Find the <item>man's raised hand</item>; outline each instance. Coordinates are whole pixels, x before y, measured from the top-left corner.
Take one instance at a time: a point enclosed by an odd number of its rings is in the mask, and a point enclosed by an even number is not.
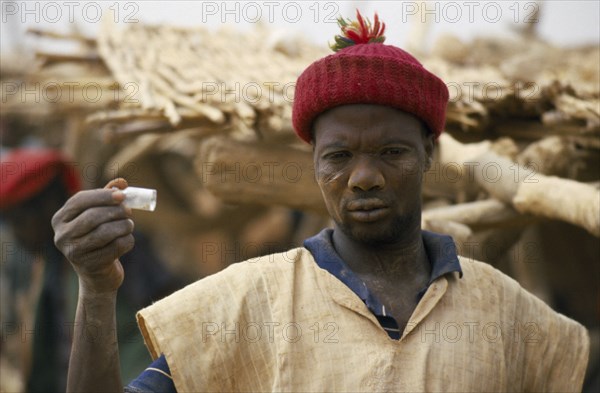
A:
[[[126,196],[121,192],[112,188],[125,189],[128,183],[123,179],[117,179],[108,183],[105,189],[99,189],[82,191],[71,197],[52,219],[52,223],[55,233],[55,244],[71,263],[79,277],[81,291],[97,294],[106,293],[115,293],[122,283],[124,275],[122,266],[118,258],[133,248],[134,244],[134,239],[132,234],[134,226],[131,210],[122,203]]]

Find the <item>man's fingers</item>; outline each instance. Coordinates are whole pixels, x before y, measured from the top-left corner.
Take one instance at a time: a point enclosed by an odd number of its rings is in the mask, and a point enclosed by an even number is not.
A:
[[[114,240],[114,246],[120,258],[123,254],[124,254],[132,250],[134,246],[135,243],[134,236],[131,234],[124,236]]]
[[[108,206],[94,207],[86,210],[70,222],[66,224],[67,228],[65,236],[69,238],[79,238],[91,232],[101,225],[105,223],[131,218],[131,210],[121,204],[114,206]]]
[[[93,207],[117,205],[125,199],[125,195],[119,191],[108,189],[103,189],[99,190],[94,190],[80,191],[67,201],[67,203],[56,213],[61,222],[70,222],[78,216],[85,210]]]
[[[134,223],[130,218],[132,214],[131,209],[124,205],[125,194],[120,190],[128,186],[124,179],[115,179],[107,184],[108,188],[82,191],[71,197],[59,211],[52,217],[52,224],[55,234],[54,240],[56,245],[72,264],[82,282],[86,282],[95,290],[115,290],[121,285],[123,278],[123,271],[119,261],[115,262],[119,257],[133,248],[134,242],[133,233]],[[119,188],[115,191],[112,187]]]
[[[98,272],[101,272],[110,267],[114,262],[114,260],[119,258],[124,254],[133,249],[135,243],[134,236],[130,234],[114,239],[109,243],[100,248],[80,254],[81,250],[73,250],[71,257],[78,260],[77,266],[77,270],[86,276],[93,275]]]
[[[122,190],[128,187],[128,185],[127,181],[123,178],[117,178],[108,182],[106,186],[103,188],[108,189],[110,189],[114,187],[118,188]]]
[[[131,234],[133,232],[134,224],[131,219],[122,219],[115,221],[107,222],[100,225],[93,230],[82,237],[75,240],[81,242],[82,246],[85,250],[95,250],[103,247],[111,243],[117,238]]]
[[[76,265],[87,269],[86,265],[90,265],[88,269],[95,270],[97,265],[102,265],[120,256],[119,252],[121,248],[111,248],[111,244],[114,244],[117,239],[130,237],[133,242],[132,234],[134,225],[132,220],[126,219],[102,224],[91,232],[82,237],[67,241],[61,244],[61,248],[65,253],[68,259]],[[122,244],[118,245],[122,248]]]

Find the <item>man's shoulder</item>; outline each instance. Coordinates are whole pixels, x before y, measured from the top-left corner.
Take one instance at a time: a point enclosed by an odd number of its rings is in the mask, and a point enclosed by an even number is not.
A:
[[[312,255],[305,247],[296,247],[282,252],[274,253],[251,258],[240,262],[234,263],[221,271],[212,275],[199,280],[199,282],[209,279],[217,279],[215,280],[229,279],[236,277],[246,280],[251,277],[256,277],[275,272],[281,273],[294,270],[298,264],[302,264],[313,261]]]
[[[300,265],[309,266],[314,259],[308,250],[302,247],[298,247],[285,251],[252,258],[232,264],[218,272],[200,279],[179,290],[154,304],[162,303],[179,302],[186,297],[198,298],[200,294],[212,294],[216,292],[223,292],[229,289],[238,296],[242,296],[249,291],[256,292],[257,287],[265,285],[265,281],[271,281],[284,274],[292,274]]]
[[[162,326],[170,320],[179,318],[183,315],[194,315],[201,309],[203,316],[210,317],[223,314],[232,315],[238,315],[254,305],[259,304],[270,294],[279,281],[294,274],[297,269],[310,269],[312,256],[307,249],[301,247],[282,252],[253,258],[233,264],[219,272],[198,280],[143,309],[138,312],[138,320],[142,320],[144,325]]]
[[[506,274],[488,263],[476,260],[475,259],[462,256],[458,256],[463,273],[466,282],[476,282],[480,285],[493,287],[497,284],[502,285],[507,285],[511,287],[520,288],[520,286],[518,282]]]
[[[571,325],[574,329],[585,330],[581,324],[557,312],[542,300],[522,286],[519,282],[489,264],[465,257],[458,256],[464,273],[461,285],[467,294],[476,294],[484,304],[495,304],[506,313],[513,313],[518,316],[532,320],[546,320],[549,324],[551,320],[559,324]]]
[[[520,303],[519,298],[532,298],[545,306],[543,302],[534,295],[521,286],[518,281],[488,263],[462,256],[458,256],[463,272],[463,278],[458,281],[463,290],[470,294],[476,294],[483,302],[488,301],[494,304],[505,304],[516,302]]]

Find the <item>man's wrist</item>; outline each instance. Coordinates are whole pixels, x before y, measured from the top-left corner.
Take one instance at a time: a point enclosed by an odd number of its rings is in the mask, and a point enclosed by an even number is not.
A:
[[[105,301],[116,300],[118,291],[118,288],[106,288],[102,286],[86,283],[85,279],[79,278],[79,299],[88,301],[99,300]]]

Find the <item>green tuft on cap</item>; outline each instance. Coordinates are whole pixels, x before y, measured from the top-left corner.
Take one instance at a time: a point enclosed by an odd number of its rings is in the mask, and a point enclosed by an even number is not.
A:
[[[377,13],[374,16],[374,22],[373,26],[368,18],[363,19],[363,18],[358,9],[357,10],[357,20],[353,21],[349,19],[345,19],[341,17],[338,18],[338,24],[343,34],[334,36],[335,43],[328,46],[335,52],[353,45],[375,43],[383,43],[385,40],[384,31],[385,33],[385,23],[379,21]]]

